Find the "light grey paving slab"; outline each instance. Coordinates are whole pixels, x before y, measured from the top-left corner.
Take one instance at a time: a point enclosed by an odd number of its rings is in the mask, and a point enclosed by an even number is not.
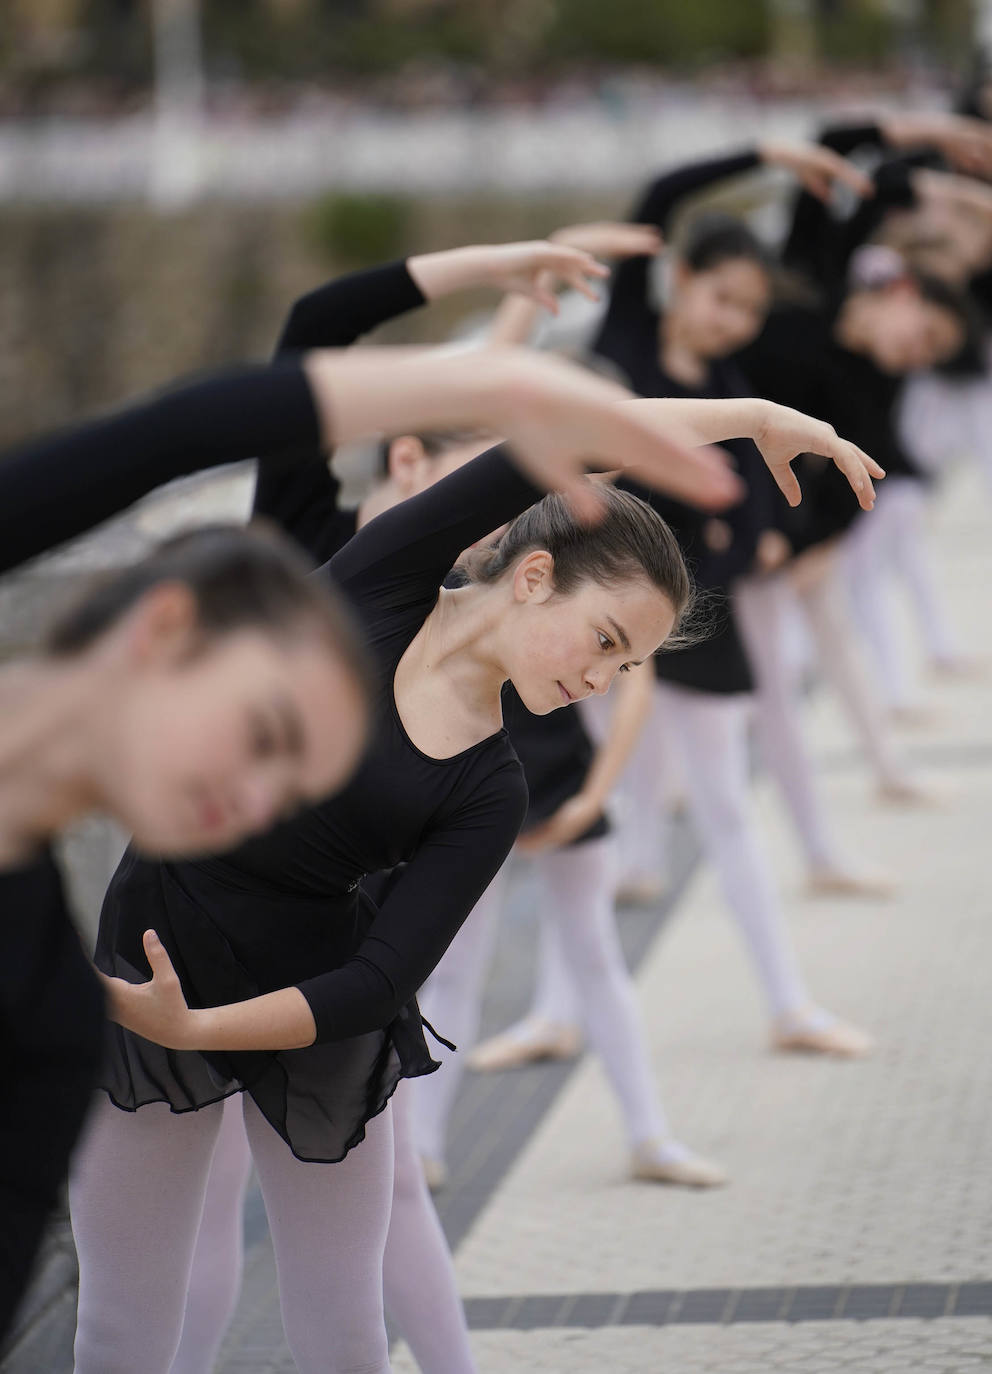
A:
[[[521,1370],[550,1374],[759,1374],[895,1374],[963,1374],[989,1368],[992,1363],[992,1321],[984,1319],[899,1322],[827,1323],[796,1327],[785,1324],[714,1327],[614,1327],[595,1330],[556,1330],[481,1332],[472,1336],[480,1374],[514,1374]],[[411,1374],[418,1368],[402,1346],[393,1358],[393,1374]]]

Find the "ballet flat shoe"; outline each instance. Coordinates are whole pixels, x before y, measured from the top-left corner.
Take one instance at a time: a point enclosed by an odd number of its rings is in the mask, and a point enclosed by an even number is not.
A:
[[[637,1147],[632,1154],[631,1175],[635,1180],[701,1189],[724,1186],[729,1180],[729,1175],[722,1166],[694,1155],[669,1160],[659,1159],[650,1146]]]
[[[940,787],[910,779],[879,783],[877,790],[877,797],[880,804],[893,807],[927,809],[939,809],[949,804],[950,794]]]
[[[810,897],[846,897],[879,900],[891,900],[898,891],[898,884],[885,874],[876,872],[839,869],[811,870],[806,883],[806,894]]]
[[[894,726],[912,730],[926,730],[934,728],[941,723],[942,715],[939,710],[925,703],[894,706],[889,707],[889,717]]]
[[[872,1052],[875,1043],[866,1033],[854,1026],[839,1020],[831,1020],[823,1025],[795,1023],[773,1027],[770,1045],[774,1051],[814,1054],[842,1058],[864,1058]]]
[[[421,1163],[423,1172],[429,1191],[433,1194],[440,1192],[447,1186],[449,1179],[449,1172],[447,1164],[442,1160],[421,1155]]]
[[[467,1066],[478,1072],[493,1072],[516,1068],[549,1060],[564,1060],[574,1058],[582,1048],[582,1036],[578,1028],[571,1025],[559,1025],[546,1022],[533,1022],[533,1031],[525,1036],[518,1032],[500,1034],[480,1043],[467,1057]]]

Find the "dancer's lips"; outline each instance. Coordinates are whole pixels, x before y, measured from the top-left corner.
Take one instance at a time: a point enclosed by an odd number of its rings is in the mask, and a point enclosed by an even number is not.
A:
[[[564,703],[569,704],[575,700],[575,699],[568,691],[560,681],[557,682]]]
[[[198,820],[201,830],[208,834],[216,834],[228,827],[228,809],[212,798],[201,794],[198,800],[197,808]]]

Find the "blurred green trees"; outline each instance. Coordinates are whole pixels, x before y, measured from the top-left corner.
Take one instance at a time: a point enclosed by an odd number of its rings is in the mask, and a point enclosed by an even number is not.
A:
[[[498,76],[556,74],[567,68],[643,64],[685,69],[716,60],[759,57],[791,45],[795,51],[828,59],[878,62],[908,50],[961,59],[970,44],[974,15],[972,0],[344,0],[342,0],[200,0],[208,67],[212,77],[309,79],[330,75],[387,73],[412,65],[451,64]],[[150,0],[4,0],[0,8],[0,66],[8,73],[62,70],[146,83],[151,71],[148,36]]]

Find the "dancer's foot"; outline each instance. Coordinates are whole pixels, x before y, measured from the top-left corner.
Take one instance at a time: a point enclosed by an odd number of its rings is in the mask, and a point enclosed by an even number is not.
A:
[[[909,703],[901,705],[891,706],[889,710],[890,718],[895,726],[911,730],[924,730],[932,728],[940,723],[941,714],[936,708],[924,703]]]
[[[447,1186],[449,1178],[449,1172],[447,1164],[443,1160],[421,1155],[421,1163],[425,1180],[429,1190],[433,1194],[441,1191]]]
[[[467,1066],[481,1073],[511,1069],[547,1060],[573,1059],[581,1050],[582,1042],[581,1032],[576,1026],[552,1022],[531,1016],[503,1033],[480,1043],[467,1057]]]
[[[637,1180],[696,1188],[721,1187],[729,1181],[729,1175],[723,1167],[693,1154],[677,1142],[650,1140],[635,1147],[632,1153],[631,1174]]]
[[[938,679],[969,681],[981,680],[987,676],[987,663],[982,657],[963,654],[959,654],[933,659],[930,666],[932,675]]]
[[[885,873],[847,869],[842,867],[817,867],[809,871],[806,887],[807,895],[811,897],[847,897],[874,900],[889,900],[898,892],[898,884]]]
[[[949,794],[938,786],[918,781],[907,776],[887,779],[879,782],[876,795],[881,804],[894,807],[928,809],[938,809],[948,804]]]
[[[664,895],[667,889],[667,883],[660,874],[647,874],[633,875],[622,882],[615,892],[615,902],[620,907],[648,907],[659,901]]]
[[[844,1058],[861,1058],[871,1054],[875,1043],[864,1031],[817,1008],[809,1008],[782,1018],[772,1027],[771,1044],[773,1050],[784,1052],[796,1052]]]

